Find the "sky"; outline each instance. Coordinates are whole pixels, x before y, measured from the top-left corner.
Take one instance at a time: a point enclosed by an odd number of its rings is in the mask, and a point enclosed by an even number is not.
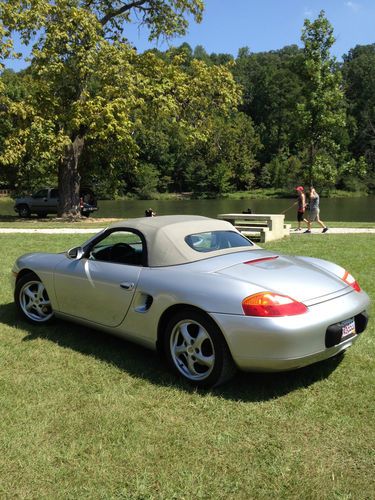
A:
[[[336,42],[331,52],[339,60],[354,46],[375,43],[375,0],[216,0],[205,0],[205,10],[202,23],[198,24],[192,19],[186,36],[173,39],[168,42],[148,43],[148,32],[144,29],[139,29],[134,25],[127,25],[125,34],[140,53],[153,46],[165,51],[169,46],[177,46],[187,41],[193,48],[201,44],[208,53],[229,53],[236,57],[239,48],[247,46],[253,52],[276,50],[291,44],[302,45],[300,39],[304,19],[314,20],[322,9],[333,26]],[[17,70],[25,67],[26,63],[22,61],[8,61],[5,66]]]

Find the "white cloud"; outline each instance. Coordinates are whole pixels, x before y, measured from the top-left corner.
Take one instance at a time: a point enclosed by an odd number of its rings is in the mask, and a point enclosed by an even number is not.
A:
[[[355,12],[358,12],[361,6],[358,3],[350,1],[345,2],[345,4],[348,8],[349,8]]]

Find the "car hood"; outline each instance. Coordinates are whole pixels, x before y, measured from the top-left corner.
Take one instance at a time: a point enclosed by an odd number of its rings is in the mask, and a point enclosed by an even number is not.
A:
[[[302,257],[288,256],[261,252],[257,252],[248,259],[214,272],[240,281],[249,283],[263,290],[285,295],[304,303],[311,303],[321,298],[341,291],[345,293],[352,291],[339,276],[324,266],[325,261],[318,261],[314,263]],[[340,266],[335,266],[335,271],[341,270]]]

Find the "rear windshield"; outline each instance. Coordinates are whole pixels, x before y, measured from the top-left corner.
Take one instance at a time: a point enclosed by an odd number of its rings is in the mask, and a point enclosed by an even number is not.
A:
[[[192,234],[185,237],[185,241],[190,247],[198,252],[210,252],[224,249],[240,247],[250,247],[254,245],[250,241],[239,233],[232,231],[213,231],[211,232],[205,232]]]

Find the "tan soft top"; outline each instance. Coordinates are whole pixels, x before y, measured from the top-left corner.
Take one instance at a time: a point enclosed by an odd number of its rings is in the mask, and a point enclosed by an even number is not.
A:
[[[108,228],[124,228],[135,229],[141,232],[144,236],[146,240],[148,253],[148,262],[149,266],[154,267],[174,265],[187,263],[233,252],[234,251],[249,250],[249,246],[223,249],[210,252],[209,253],[199,252],[190,247],[185,241],[186,236],[197,233],[222,230],[238,232],[233,225],[225,221],[194,215],[174,215],[168,216],[146,217],[131,219],[118,223],[113,224]]]

